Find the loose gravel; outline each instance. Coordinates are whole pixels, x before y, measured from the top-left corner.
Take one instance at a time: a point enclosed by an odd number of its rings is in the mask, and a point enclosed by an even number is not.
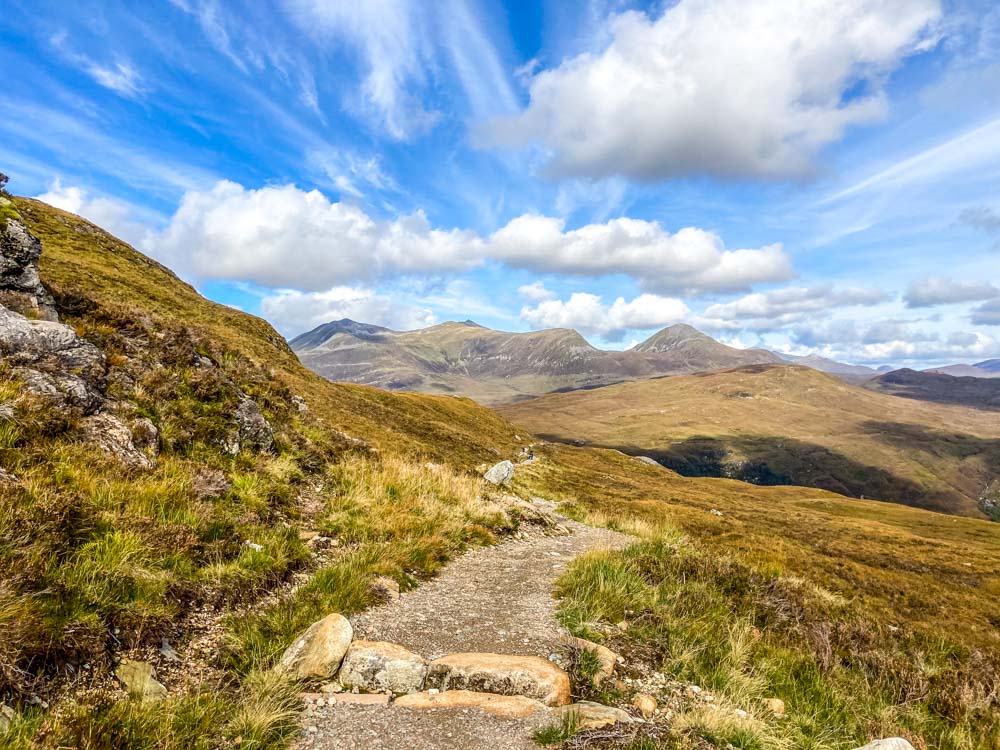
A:
[[[396,642],[432,660],[448,653],[473,651],[549,657],[555,654],[565,633],[555,618],[557,603],[552,594],[555,582],[571,559],[590,550],[626,547],[633,539],[622,534],[561,519],[562,534],[533,531],[499,545],[472,550],[448,565],[438,577],[394,600],[353,617],[356,638]],[[464,750],[476,748],[495,750],[535,750],[532,734],[537,728],[556,722],[553,712],[542,712],[526,719],[501,719],[477,709],[444,709],[419,711],[393,707],[336,704],[309,706],[303,717],[303,735],[298,746],[301,750]]]

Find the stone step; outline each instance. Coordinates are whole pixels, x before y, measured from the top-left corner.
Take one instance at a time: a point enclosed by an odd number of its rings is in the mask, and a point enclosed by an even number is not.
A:
[[[429,664],[425,686],[445,691],[462,690],[511,696],[523,696],[537,700],[549,706],[562,706],[570,703],[570,680],[567,673],[551,662],[541,657],[480,653],[456,653],[439,658]]]
[[[417,710],[444,709],[477,708],[502,718],[523,718],[541,711],[549,711],[548,707],[540,701],[523,696],[511,696],[465,690],[450,690],[442,692],[425,691],[401,696],[394,701],[393,706]]]

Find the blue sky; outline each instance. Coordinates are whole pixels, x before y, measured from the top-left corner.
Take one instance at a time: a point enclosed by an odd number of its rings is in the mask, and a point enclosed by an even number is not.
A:
[[[168,265],[212,298],[267,317],[287,336],[342,316],[404,329],[465,317],[504,330],[573,326],[598,346],[625,348],[667,324],[686,321],[732,344],[827,355],[852,362],[930,365],[1000,356],[1000,8],[986,0],[682,0],[656,3],[468,0],[354,0],[67,2],[8,0],[0,22],[0,46],[7,73],[0,99],[0,165],[18,194],[36,196],[95,221]]]

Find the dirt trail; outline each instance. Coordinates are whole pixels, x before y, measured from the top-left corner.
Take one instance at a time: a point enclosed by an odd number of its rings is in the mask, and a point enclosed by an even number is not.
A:
[[[454,652],[475,651],[548,657],[554,653],[564,632],[555,618],[556,602],[552,595],[554,583],[571,559],[589,550],[624,547],[633,540],[619,533],[562,520],[569,533],[557,536],[530,533],[525,538],[471,551],[448,565],[437,578],[387,604],[373,608],[353,618],[356,638],[397,642],[430,659]],[[345,705],[311,706],[303,720],[304,734],[298,746],[301,750],[465,750],[476,748],[495,750],[538,750],[531,737],[533,730],[556,720],[544,712],[527,719],[501,719],[476,709],[447,709],[416,711],[397,707]]]

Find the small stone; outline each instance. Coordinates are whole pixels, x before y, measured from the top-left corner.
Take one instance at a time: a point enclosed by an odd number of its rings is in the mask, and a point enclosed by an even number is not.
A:
[[[372,582],[370,587],[372,591],[376,596],[385,601],[396,601],[400,596],[400,587],[398,582],[393,579],[386,576],[378,576]]]
[[[786,706],[784,700],[777,698],[769,698],[764,701],[766,708],[773,714],[778,717],[784,716],[786,712]]]
[[[159,652],[164,659],[170,662],[180,662],[181,658],[174,648],[171,645],[165,636],[161,641]]]
[[[599,668],[592,678],[594,685],[599,686],[609,679],[613,677],[616,664],[622,658],[617,654],[605,646],[583,639],[570,636],[564,640],[570,647],[592,653],[598,662]]]
[[[734,709],[734,714],[738,717],[742,719],[748,718],[748,714],[745,710],[736,708],[738,709]]]
[[[622,632],[627,632],[629,628],[629,625],[627,621],[624,620],[617,623],[615,627]]]
[[[6,732],[12,725],[16,718],[16,714],[12,707],[5,704],[0,704],[0,734]]]
[[[913,746],[905,739],[896,737],[876,740],[862,747],[856,748],[856,750],[914,750]]]
[[[633,698],[632,704],[641,714],[645,718],[651,718],[656,712],[658,705],[657,701],[652,695],[641,693],[637,693]]]
[[[131,697],[147,702],[161,701],[167,694],[167,688],[156,680],[152,666],[146,662],[123,660],[115,670],[115,675]]]
[[[636,719],[623,710],[589,701],[582,701],[566,706],[561,709],[564,718],[572,717],[578,730],[596,729],[611,726],[618,723],[634,723]]]

